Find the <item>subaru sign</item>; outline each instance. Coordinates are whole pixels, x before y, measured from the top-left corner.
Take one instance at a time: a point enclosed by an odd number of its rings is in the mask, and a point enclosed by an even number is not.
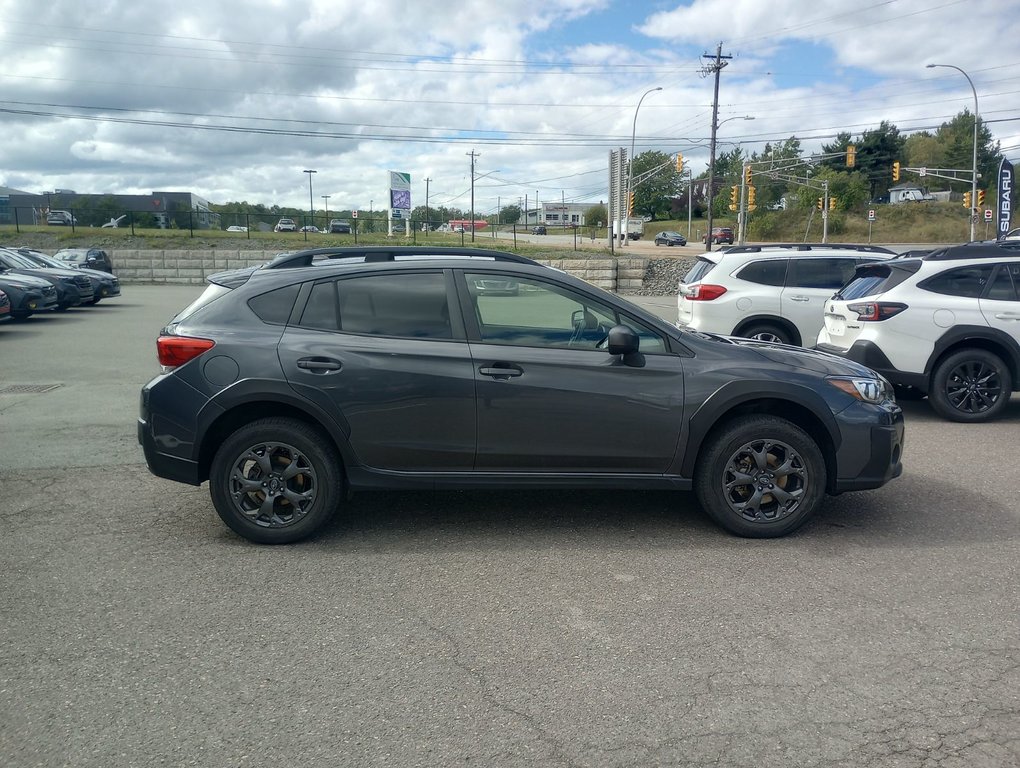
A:
[[[1014,191],[1014,172],[1012,163],[1003,157],[1000,163],[998,175],[998,224],[997,239],[1001,239],[1009,232],[1012,215],[1012,206]]]

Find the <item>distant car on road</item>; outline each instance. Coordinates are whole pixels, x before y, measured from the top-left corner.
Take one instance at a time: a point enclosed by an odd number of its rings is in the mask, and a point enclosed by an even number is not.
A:
[[[352,234],[352,229],[351,225],[348,221],[340,219],[332,219],[329,224],[328,230],[330,234]]]
[[[297,232],[298,230],[297,226],[293,219],[287,218],[281,218],[275,226],[274,229],[275,232]]]
[[[732,245],[734,242],[734,234],[732,228],[726,227],[716,227],[712,229],[712,242],[715,244],[727,244]],[[702,236],[703,243],[707,243],[707,235]]]
[[[77,223],[77,219],[69,211],[61,210],[50,210],[46,216],[46,221],[47,225],[57,225],[70,226]]]
[[[237,225],[231,225],[226,228],[226,232],[247,232],[249,227]]]
[[[319,233],[320,231],[317,226],[313,225],[306,225],[301,227],[301,232],[310,233]]]
[[[531,228],[531,233],[535,235],[547,235],[547,228],[544,226],[538,225],[540,226],[535,226]]]
[[[686,238],[678,232],[672,231],[664,231],[656,234],[654,240],[656,246],[662,245],[671,246],[686,246],[687,242]]]

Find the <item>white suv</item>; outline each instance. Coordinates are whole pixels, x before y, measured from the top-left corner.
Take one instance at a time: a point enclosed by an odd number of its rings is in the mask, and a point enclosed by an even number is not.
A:
[[[821,326],[824,302],[850,279],[858,265],[875,260],[893,258],[894,252],[877,246],[813,244],[782,244],[761,246],[737,246],[702,255],[679,285],[677,325],[682,328],[725,335],[740,336],[800,346],[813,344]]]
[[[824,327],[818,335],[816,348],[857,361],[883,374],[896,387],[910,387],[927,396],[934,410],[943,417],[958,422],[979,422],[995,418],[1006,408],[1012,391],[1020,389],[1020,241],[971,243],[940,249],[918,258],[896,259],[859,268],[854,278],[825,305]]]

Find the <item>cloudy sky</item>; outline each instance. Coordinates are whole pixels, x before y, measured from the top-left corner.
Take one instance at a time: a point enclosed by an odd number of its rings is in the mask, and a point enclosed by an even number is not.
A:
[[[606,198],[608,150],[630,145],[638,101],[651,88],[636,115],[636,151],[682,152],[697,174],[707,167],[713,81],[703,70],[720,42],[727,60],[720,85],[720,150],[740,145],[750,152],[794,135],[811,151],[843,129],[856,135],[889,119],[905,133],[938,126],[975,101],[965,77],[953,69],[926,69],[928,63],[953,64],[968,72],[978,93],[980,114],[1011,161],[1020,161],[1020,0],[687,0],[500,0],[212,0],[153,3],[134,0],[0,0],[0,28],[5,54],[0,70],[0,185],[38,193],[59,188],[98,193],[194,192],[215,203],[235,201],[308,207],[310,168],[316,209],[336,209],[384,207],[390,169],[411,173],[413,205],[424,204],[427,178],[430,204],[470,207],[471,157],[475,152],[476,210],[483,214],[522,199],[596,201]]]

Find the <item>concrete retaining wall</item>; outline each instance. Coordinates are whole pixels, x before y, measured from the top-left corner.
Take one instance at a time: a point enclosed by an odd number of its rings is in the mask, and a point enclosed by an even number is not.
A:
[[[209,275],[222,271],[258,265],[270,260],[276,255],[276,251],[246,251],[198,250],[193,251],[117,250],[110,253],[118,276],[123,283],[169,283],[202,284]],[[641,289],[650,259],[644,258],[603,259],[571,259],[539,260],[543,264],[555,267],[606,290],[627,292]]]

